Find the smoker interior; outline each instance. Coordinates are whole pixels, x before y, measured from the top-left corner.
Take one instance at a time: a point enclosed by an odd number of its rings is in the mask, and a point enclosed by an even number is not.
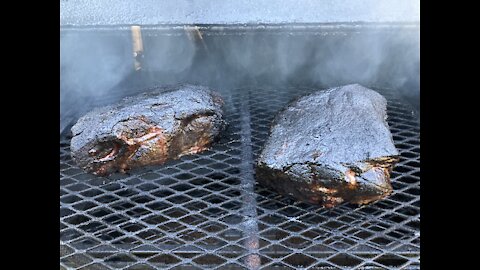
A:
[[[271,46],[269,40],[290,37],[293,45],[299,39],[323,41],[314,44],[316,50],[326,50],[328,42],[350,48],[341,41],[360,39],[370,34],[389,37],[393,29],[369,29],[366,33],[353,28],[328,30],[307,27],[297,31],[277,29],[271,31],[236,29],[230,31],[206,29],[203,33],[204,46],[200,43],[188,67],[166,70],[158,69],[154,61],[174,63],[169,55],[178,56],[186,52],[147,52],[148,44],[166,44],[165,39],[180,42],[172,51],[192,41],[184,29],[147,29],[144,33],[145,50],[144,69],[140,72],[132,72],[105,91],[76,91],[68,79],[68,65],[61,65],[61,96],[60,183],[60,269],[288,269],[399,269],[418,269],[420,258],[420,153],[418,105],[418,80],[410,68],[395,65],[395,70],[383,69],[373,77],[364,77],[353,73],[348,76],[319,79],[307,73],[313,63],[304,63],[291,72],[286,80],[278,78],[278,62],[271,58],[271,68],[257,67],[254,62],[244,62],[244,70],[233,67],[225,55],[218,54],[220,46],[256,45],[257,49],[251,52],[252,58],[265,57],[262,44]],[[392,174],[393,195],[376,203],[360,207],[344,204],[331,210],[298,201],[288,196],[280,195],[257,184],[255,180],[254,164],[268,133],[273,116],[293,99],[316,90],[353,81],[362,83],[384,95],[388,101],[388,122],[401,158]],[[99,177],[84,172],[75,165],[70,156],[69,145],[71,135],[69,129],[76,119],[91,108],[116,101],[124,96],[134,94],[149,86],[164,83],[186,82],[209,85],[222,94],[226,102],[226,119],[229,124],[219,141],[210,150],[159,166],[151,166],[105,177]],[[111,31],[100,30],[90,31],[76,29],[72,35],[92,35],[99,40],[108,39],[128,40],[128,29]],[[391,40],[387,47],[393,58],[396,53],[415,50],[415,46]],[[130,43],[114,42],[125,48],[113,51],[131,57]],[[408,77],[402,84],[392,83],[394,75]]]

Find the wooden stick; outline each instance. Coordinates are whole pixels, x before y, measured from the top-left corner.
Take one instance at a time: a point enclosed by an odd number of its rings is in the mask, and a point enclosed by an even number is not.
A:
[[[141,59],[143,56],[143,44],[141,30],[140,26],[131,26],[132,40],[133,46],[134,66],[135,70],[137,71],[141,69],[142,67],[141,63]]]
[[[200,43],[204,50],[208,52],[208,49],[206,44],[204,40],[201,32],[198,26],[194,25],[196,26],[185,26],[184,28],[187,34],[187,37],[193,42],[197,45],[199,43]]]

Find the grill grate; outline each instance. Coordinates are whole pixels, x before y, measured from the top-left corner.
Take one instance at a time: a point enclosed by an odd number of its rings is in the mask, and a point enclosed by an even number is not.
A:
[[[60,142],[60,269],[201,269],[205,268],[224,269],[337,269],[342,268],[365,269],[418,269],[420,257],[420,181],[419,124],[416,115],[389,90],[378,90],[388,99],[388,121],[401,158],[392,175],[393,194],[385,200],[363,207],[345,204],[331,210],[296,201],[290,197],[277,194],[255,184],[254,162],[267,136],[271,121],[275,114],[292,99],[318,88],[300,87],[271,88],[257,87],[221,91],[228,105],[226,116],[229,125],[224,135],[212,149],[197,155],[187,156],[162,166],[155,166],[131,171],[129,175],[115,174],[105,178],[85,173],[74,164],[70,157],[68,134]]]

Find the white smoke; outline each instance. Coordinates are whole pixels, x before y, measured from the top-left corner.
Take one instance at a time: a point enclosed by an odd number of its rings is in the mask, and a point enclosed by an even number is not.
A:
[[[374,86],[394,88],[404,95],[418,100],[419,92],[419,68],[420,62],[418,25],[396,26],[350,26],[346,27],[324,26],[316,30],[294,31],[287,28],[268,31],[247,31],[236,34],[206,30],[203,34],[203,44],[188,37],[186,33],[180,30],[170,34],[152,29],[143,32],[144,47],[143,72],[150,76],[141,77],[145,86],[161,83],[194,83],[223,88],[230,88],[260,83],[280,86],[292,83],[297,84],[314,84],[320,87],[338,86],[342,84],[357,83],[367,86]],[[92,97],[110,95],[112,90],[118,95],[122,88],[116,86],[133,78],[134,64],[131,33],[128,28],[122,30],[82,31],[65,31],[60,39],[61,105],[61,113],[65,112],[66,108],[85,105],[76,103],[80,97]]]

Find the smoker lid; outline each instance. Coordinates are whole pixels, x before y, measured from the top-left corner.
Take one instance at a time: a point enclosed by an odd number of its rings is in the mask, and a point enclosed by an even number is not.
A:
[[[259,0],[238,0],[234,1],[212,0],[181,0],[173,1],[137,0],[133,1],[121,0],[60,0],[60,26],[88,26],[99,25],[106,26],[138,24],[143,25],[176,24],[253,24],[314,23],[350,23],[354,22],[375,23],[398,22],[419,22],[420,12],[420,0],[393,0],[389,1],[375,0]]]

